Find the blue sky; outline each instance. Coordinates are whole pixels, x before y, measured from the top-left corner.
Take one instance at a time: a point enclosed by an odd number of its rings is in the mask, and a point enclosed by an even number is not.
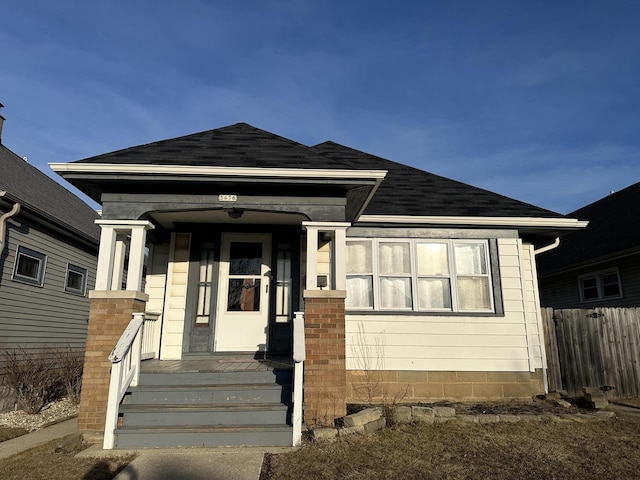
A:
[[[640,2],[634,1],[335,1],[272,0],[254,1],[127,1],[3,0],[0,6],[0,101],[5,105],[2,144],[47,172],[47,163],[71,161],[131,146],[243,122],[309,145],[330,140],[563,213],[567,213],[640,180]]]

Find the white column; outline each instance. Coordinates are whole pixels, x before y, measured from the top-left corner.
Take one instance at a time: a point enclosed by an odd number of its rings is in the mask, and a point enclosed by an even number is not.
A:
[[[146,233],[149,228],[153,228],[150,222],[146,222],[148,225],[137,225],[131,227],[131,239],[129,255],[129,262],[128,266],[126,290],[132,290],[139,291],[142,287],[142,278],[145,253]]]
[[[122,283],[124,272],[126,253],[126,243],[124,234],[119,234],[116,241],[114,254],[113,267],[113,272],[111,282],[111,290],[120,290],[122,287]]]
[[[98,263],[95,290],[120,290],[123,276],[125,248],[124,241],[118,239],[118,235],[131,235],[127,280],[127,290],[139,291],[141,287],[146,237],[146,231],[155,228],[150,221],[130,220],[101,220],[94,222],[102,228],[98,259]]]
[[[113,271],[113,261],[114,257],[117,233],[114,227],[110,225],[101,225],[101,233],[98,257],[95,290],[109,290],[112,283]],[[99,219],[96,223],[100,222]]]
[[[306,229],[307,233],[306,250],[306,290],[317,290],[317,275],[318,229],[307,225]]]
[[[332,258],[334,270],[334,284],[336,290],[346,290],[346,227],[336,227],[334,237]]]
[[[318,232],[329,232],[333,238],[332,245],[331,271],[333,275],[333,279],[331,287],[334,290],[346,290],[346,229],[352,224],[344,222],[303,222],[303,226],[307,232],[307,255],[306,266],[307,270],[306,281],[306,290],[317,290],[317,272]]]

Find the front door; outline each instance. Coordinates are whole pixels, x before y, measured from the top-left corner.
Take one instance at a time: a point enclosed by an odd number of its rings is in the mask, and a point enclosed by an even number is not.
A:
[[[222,238],[217,309],[215,328],[215,351],[221,352],[242,351],[266,351],[267,347],[269,293],[271,273],[270,265],[271,251],[271,238],[269,234],[223,234]]]

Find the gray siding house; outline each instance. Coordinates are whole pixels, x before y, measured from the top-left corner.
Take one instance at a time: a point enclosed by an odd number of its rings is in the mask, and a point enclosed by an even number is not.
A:
[[[539,256],[539,276],[541,304],[546,307],[563,308],[640,307],[640,183],[636,183],[624,189],[570,213],[570,217],[588,220],[588,228],[569,233],[563,237],[558,247]]]
[[[94,288],[99,234],[99,228],[93,223],[99,216],[87,204],[0,143],[0,350],[7,351],[18,349],[42,349],[67,346],[83,348],[85,344],[89,309],[88,291]],[[0,405],[6,407],[10,400],[5,399]]]

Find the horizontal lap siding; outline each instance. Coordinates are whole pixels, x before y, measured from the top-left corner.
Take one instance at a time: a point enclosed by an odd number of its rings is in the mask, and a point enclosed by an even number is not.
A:
[[[526,371],[530,370],[529,345],[536,345],[539,341],[537,317],[529,312],[529,323],[525,325],[525,307],[536,310],[523,297],[520,258],[523,258],[526,285],[527,276],[532,279],[531,268],[526,266],[527,253],[520,252],[517,239],[498,239],[501,281],[504,304],[504,316],[468,316],[404,315],[400,314],[384,315],[346,315],[346,344],[347,370],[363,370],[363,357],[369,357],[365,361],[370,369],[393,370],[458,371]],[[528,340],[527,329],[536,339]],[[532,290],[530,297],[535,304],[535,297]],[[378,355],[385,358],[381,361],[377,360]],[[530,248],[525,245],[524,251]]]
[[[89,252],[79,247],[67,243],[60,237],[20,217],[20,227],[8,223],[5,250],[0,261],[0,350],[10,350],[18,348],[44,348],[62,346],[83,347],[85,343],[89,310],[89,301],[87,297],[71,294],[64,291],[68,263],[87,269],[87,291],[94,288],[95,278],[96,252]],[[12,279],[18,244],[47,256],[43,287],[17,282]]]
[[[174,233],[172,237],[170,259],[167,270],[167,293],[164,304],[163,313],[163,325],[161,355],[161,359],[178,359],[182,358],[183,335],[186,309],[188,276],[191,234]]]

